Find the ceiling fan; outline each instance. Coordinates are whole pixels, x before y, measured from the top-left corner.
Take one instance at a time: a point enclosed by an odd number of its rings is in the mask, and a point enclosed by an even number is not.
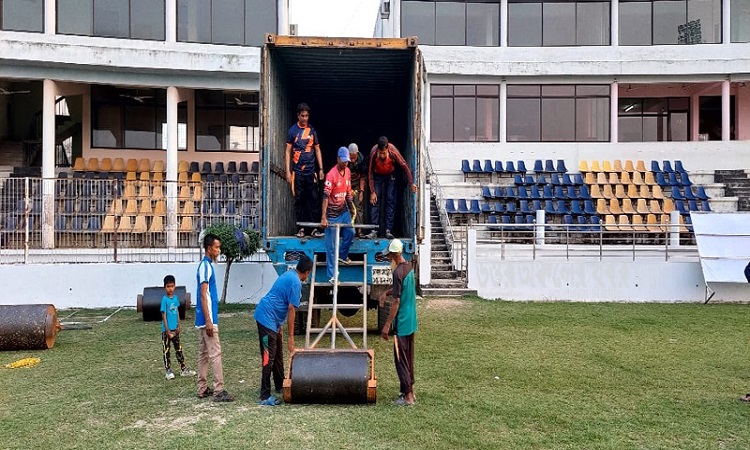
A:
[[[123,98],[127,98],[131,99],[140,103],[145,103],[145,100],[148,99],[153,98],[153,96],[147,95],[139,95],[123,94],[118,95]]]
[[[258,106],[258,102],[253,102],[245,101],[238,97],[234,97],[234,103],[238,106]],[[226,102],[228,103],[232,103],[231,100],[230,102]]]
[[[28,94],[32,91],[29,90],[17,91],[9,91],[3,88],[0,88],[0,95],[4,95],[23,94]]]

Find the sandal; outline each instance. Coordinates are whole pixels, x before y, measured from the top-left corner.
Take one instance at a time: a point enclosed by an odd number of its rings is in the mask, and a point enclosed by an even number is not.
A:
[[[296,235],[297,238],[304,238],[305,236],[305,232],[304,228],[300,228]]]
[[[197,395],[197,397],[200,399],[204,399],[213,396],[214,393],[212,389],[208,388],[206,390],[201,393],[200,391]]]
[[[215,394],[212,401],[217,402],[233,402],[236,398],[225,390],[223,390]]]

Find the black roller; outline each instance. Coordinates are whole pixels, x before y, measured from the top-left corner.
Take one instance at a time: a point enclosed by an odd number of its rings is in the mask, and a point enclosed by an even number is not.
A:
[[[0,305],[0,350],[38,350],[52,348],[56,338],[56,334],[61,329],[57,319],[55,306],[48,304],[32,304],[30,305]]]
[[[290,369],[289,398],[285,395],[285,400],[295,403],[319,403],[352,404],[374,402],[374,379],[371,383],[371,370],[370,353],[366,350],[324,350],[305,350],[296,352],[293,356]],[[368,395],[369,386],[373,389]]]
[[[165,292],[163,287],[145,287],[142,294],[138,295],[137,302],[137,312],[143,312],[143,321],[161,321],[162,319],[160,310],[162,297],[164,296]],[[178,298],[180,303],[179,310],[179,316],[181,320],[185,319],[186,309],[190,309],[190,296],[186,291],[185,286],[175,286],[175,294]]]

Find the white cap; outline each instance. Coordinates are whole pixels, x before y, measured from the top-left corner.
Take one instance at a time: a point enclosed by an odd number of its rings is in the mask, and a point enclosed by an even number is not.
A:
[[[358,152],[358,147],[356,143],[350,143],[348,147],[348,151],[351,153],[355,153]]]
[[[397,239],[392,239],[387,249],[383,251],[383,255],[386,256],[390,254],[391,253],[402,253],[403,251],[403,244],[401,240]]]

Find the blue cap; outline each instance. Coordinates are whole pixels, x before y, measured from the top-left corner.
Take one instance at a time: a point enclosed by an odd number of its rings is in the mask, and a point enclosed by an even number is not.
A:
[[[340,158],[342,162],[350,162],[349,151],[347,147],[340,147],[338,150],[338,158]]]

